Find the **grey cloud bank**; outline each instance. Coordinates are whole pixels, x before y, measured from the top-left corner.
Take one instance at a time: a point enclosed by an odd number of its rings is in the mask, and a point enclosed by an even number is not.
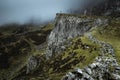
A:
[[[35,20],[42,23],[43,22],[49,21],[54,19],[56,13],[62,12],[67,13],[68,13],[69,10],[73,11],[78,10],[80,10],[84,8],[88,3],[92,2],[96,3],[96,1],[99,2],[102,0],[1,0],[0,3],[0,24],[12,23],[15,22],[20,23],[24,23],[28,22],[32,19],[33,20]]]

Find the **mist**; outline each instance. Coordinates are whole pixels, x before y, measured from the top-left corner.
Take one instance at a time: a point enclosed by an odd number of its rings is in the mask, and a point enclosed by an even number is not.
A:
[[[0,26],[1,24],[14,23],[18,23],[22,24],[31,22],[32,21],[38,23],[42,23],[52,21],[54,20],[56,13],[71,13],[75,11],[81,12],[83,10],[87,7],[95,5],[102,2],[103,1],[105,0],[0,0]]]

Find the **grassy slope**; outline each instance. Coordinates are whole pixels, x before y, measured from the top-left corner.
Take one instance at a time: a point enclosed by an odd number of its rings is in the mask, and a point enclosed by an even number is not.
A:
[[[12,77],[20,73],[17,72],[24,67],[26,63],[28,58],[31,54],[31,49],[32,51],[30,44],[26,41],[28,40],[22,39],[21,40],[13,42],[12,43],[11,45],[7,44],[4,44],[4,45],[6,49],[2,51],[2,54],[6,56],[3,56],[7,58],[3,59],[8,61],[7,62],[1,65],[5,65],[8,64],[8,66],[9,67],[5,68],[0,69],[0,78],[1,80],[4,79],[9,79],[7,80],[14,78]],[[21,47],[22,44],[23,47]],[[7,55],[8,57],[6,57]]]
[[[91,41],[90,41],[84,36],[82,37],[78,37],[71,40],[72,43],[73,44],[68,47],[68,45],[66,50],[62,52],[62,55],[58,55],[53,58],[49,60],[44,60],[46,59],[42,58],[46,56],[43,54],[45,49],[40,50],[40,51],[38,50],[34,52],[36,56],[39,56],[42,62],[41,64],[43,64],[32,74],[31,74],[23,76],[22,75],[20,76],[25,77],[29,79],[36,80],[44,80],[48,78],[52,80],[60,80],[64,74],[65,75],[68,72],[78,67],[78,68],[82,68],[93,62],[97,55],[98,57],[99,53],[99,46],[95,44],[91,43]],[[51,26],[47,27],[41,28],[45,31],[52,28],[51,27]],[[87,50],[85,47],[86,45],[90,47]],[[82,16],[82,18],[89,18],[87,16],[86,16]],[[89,17],[90,18],[97,18],[99,18],[95,16],[93,17]],[[76,16],[78,17],[78,15],[72,15],[72,16]],[[70,14],[66,16],[71,16]],[[61,15],[65,15],[67,14],[63,14]],[[42,73],[42,75],[40,74],[38,73]],[[80,15],[79,17],[81,17]]]
[[[25,76],[28,77],[34,80],[44,80],[48,78],[52,80],[60,80],[64,74],[65,75],[68,72],[78,67],[78,68],[82,68],[93,62],[97,55],[98,57],[99,53],[99,46],[95,44],[91,43],[91,41],[90,41],[85,37],[79,37],[75,38],[69,41],[73,42],[72,43],[72,45],[68,47],[67,48],[62,54],[58,55],[53,58],[49,60],[41,60],[44,62],[40,64],[42,64],[42,67],[38,68],[37,71],[36,70],[33,74],[27,75]],[[88,49],[84,47],[86,46],[86,45],[90,47]],[[42,59],[44,55],[40,57],[42,58],[40,59]],[[41,73],[42,73],[42,75],[38,74]],[[39,53],[38,51],[37,53]]]
[[[95,44],[94,44],[90,41],[84,36],[83,37],[79,37],[75,38],[72,40],[73,44],[66,49],[63,53],[62,55],[59,55],[52,59],[47,62],[46,63],[48,64],[44,64],[43,68],[44,66],[48,65],[47,66],[46,68],[48,69],[45,73],[43,77],[43,80],[47,78],[51,79],[52,80],[60,80],[62,76],[66,74],[68,72],[78,67],[78,68],[82,68],[93,62],[97,55],[98,57],[99,53],[99,50],[100,46]],[[113,19],[113,21],[112,19],[108,26],[104,27],[102,26],[96,29],[94,29],[92,33],[93,35],[94,36],[100,40],[103,41],[110,43],[113,47],[115,49],[117,61],[118,61],[120,65],[120,41],[119,43],[120,39],[120,21],[118,20]],[[86,49],[82,48],[86,45],[90,46],[89,47],[89,49]],[[35,76],[33,80],[37,80],[41,79],[41,77],[38,78],[38,79]],[[82,41],[82,46],[80,46],[81,44]]]
[[[36,56],[40,57],[40,58],[42,62],[42,66],[41,66],[32,74],[25,75],[24,77],[27,77],[28,79],[35,80],[44,80],[48,78],[52,80],[60,80],[62,76],[66,74],[68,72],[78,67],[78,68],[82,68],[93,62],[97,55],[98,57],[99,53],[99,46],[95,44],[94,44],[90,41],[84,36],[82,37],[78,37],[71,40],[72,43],[73,44],[68,47],[67,45],[67,49],[64,51],[63,51],[62,55],[58,55],[53,58],[49,60],[45,60],[45,55],[43,54],[45,50],[45,48],[44,46],[40,51],[38,46],[37,48],[38,50],[34,50],[32,53],[32,55],[36,55]],[[116,57],[119,63],[120,63],[120,31],[119,33],[120,27],[120,21],[118,20],[112,20],[110,24],[106,27],[103,27],[93,30],[93,36],[94,36],[100,40],[103,41],[110,43],[114,48],[116,52]],[[43,45],[46,45],[45,41],[42,42],[41,39],[39,41],[38,38],[31,38],[32,36],[41,37],[39,36],[45,37],[44,33],[45,34],[47,34],[53,29],[53,25],[49,24],[42,28],[40,29],[42,29],[42,33],[40,33],[41,31],[34,31],[28,32],[31,34],[25,34],[26,38],[31,42],[29,43],[35,44],[35,43],[36,42],[40,41],[40,43],[36,43],[37,44],[39,45],[39,44],[43,43]],[[23,63],[24,60],[25,62],[26,57],[21,57]],[[90,48],[85,48],[85,46],[87,46]],[[42,75],[40,74],[41,72],[42,74]],[[65,15],[64,13],[63,15]],[[84,18],[86,18],[85,16]],[[3,72],[4,74],[4,71]]]
[[[19,30],[19,27],[15,26],[15,28],[10,28],[9,30],[9,24],[8,27],[4,27],[6,26],[0,28],[2,30],[2,34],[4,34],[0,36],[0,50],[2,54],[6,56],[5,60],[7,60],[7,61],[9,66],[6,68],[0,69],[0,80],[5,79],[10,80],[21,73],[20,71],[24,68],[27,62],[28,58],[32,55],[34,55],[41,54],[42,50],[41,52],[36,52],[35,47],[36,46],[38,46],[46,41],[46,38],[47,36],[53,28],[53,26],[53,25],[51,24],[47,25],[41,29],[39,26],[39,28],[37,27],[31,27],[35,29],[32,31],[30,30],[23,34],[24,33],[18,33],[20,34],[11,33],[15,30]],[[7,63],[3,63],[6,65]],[[39,51],[39,46],[38,49]],[[7,28],[7,32],[6,30]],[[9,57],[6,57],[7,56]]]
[[[115,50],[116,56],[116,58],[120,65],[120,20],[118,20],[112,19],[110,23],[109,22],[108,26],[102,27],[100,27],[92,31],[94,32],[92,32],[93,36],[94,36],[100,40],[103,41],[107,42],[111,44]]]

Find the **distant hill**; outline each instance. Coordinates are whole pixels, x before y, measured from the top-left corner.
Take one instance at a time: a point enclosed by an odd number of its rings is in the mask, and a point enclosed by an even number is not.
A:
[[[89,8],[89,6],[87,10],[86,8],[87,14],[92,15],[98,15],[111,16],[115,16],[113,17],[117,16],[116,17],[120,16],[120,0],[104,0],[103,2],[99,4]]]

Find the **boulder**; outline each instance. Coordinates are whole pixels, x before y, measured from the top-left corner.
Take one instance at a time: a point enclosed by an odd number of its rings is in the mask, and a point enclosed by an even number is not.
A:
[[[36,56],[32,56],[28,59],[27,68],[26,74],[27,74],[33,71],[39,66],[39,62],[38,58],[34,57]]]

